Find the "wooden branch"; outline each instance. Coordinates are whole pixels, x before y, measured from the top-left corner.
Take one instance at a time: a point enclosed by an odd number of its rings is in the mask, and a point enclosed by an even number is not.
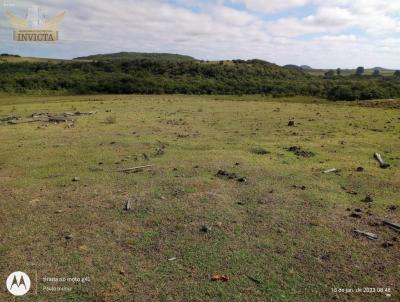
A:
[[[399,233],[400,231],[400,224],[393,223],[386,220],[384,221],[383,222],[383,223],[393,229],[398,231]]]
[[[147,168],[150,168],[154,166],[152,165],[145,165],[147,166],[142,166],[130,168],[122,169],[114,171],[116,172],[120,172],[124,173],[129,172],[140,170]]]
[[[28,123],[41,122],[46,121],[44,120],[39,118],[35,118],[33,119],[16,120],[14,120],[8,121],[8,124],[13,125]]]
[[[335,168],[331,169],[330,169],[323,172],[323,173],[328,174],[334,172],[335,172],[339,171]]]
[[[379,163],[381,168],[385,169],[391,166],[390,165],[390,164],[385,163],[380,154],[379,153],[375,153],[374,156],[374,157]]]
[[[379,238],[378,237],[376,234],[372,233],[359,230],[355,229],[354,232],[354,233],[365,236],[369,239],[371,240],[375,240]]]
[[[75,116],[92,115],[97,114],[97,111],[91,111],[89,112],[67,112],[63,113],[63,116],[68,117]]]

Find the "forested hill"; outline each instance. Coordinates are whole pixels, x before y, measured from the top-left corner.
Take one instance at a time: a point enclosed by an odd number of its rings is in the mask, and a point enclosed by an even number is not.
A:
[[[335,100],[361,100],[400,97],[400,76],[340,76],[336,75],[322,76],[312,76],[301,70],[283,68],[274,64],[259,60],[241,60],[212,62],[176,60],[143,59],[127,60],[108,60],[102,60],[47,62],[23,62],[17,63],[5,62],[0,64],[0,92],[14,94],[42,94],[46,93],[59,94],[208,94],[263,94],[277,96],[310,95]]]
[[[144,59],[157,60],[180,61],[196,61],[196,59],[192,57],[184,55],[164,53],[150,53],[128,52],[118,52],[120,53],[104,54],[92,55],[84,57],[78,57],[73,60],[137,60]]]

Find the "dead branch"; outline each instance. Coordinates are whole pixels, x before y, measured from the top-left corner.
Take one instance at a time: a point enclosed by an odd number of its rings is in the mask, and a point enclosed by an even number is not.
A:
[[[355,229],[354,231],[353,229],[354,233],[365,236],[366,237],[371,240],[377,240],[378,238],[378,236],[376,234],[372,233],[359,230]]]
[[[386,220],[382,222],[385,223],[383,224],[388,226],[392,229],[398,232],[400,232],[400,224],[393,223]]]
[[[130,168],[123,169],[117,170],[114,172],[118,172],[125,173],[135,171],[141,170],[146,168],[150,168],[154,166],[152,165],[145,165],[147,166],[142,166]]]

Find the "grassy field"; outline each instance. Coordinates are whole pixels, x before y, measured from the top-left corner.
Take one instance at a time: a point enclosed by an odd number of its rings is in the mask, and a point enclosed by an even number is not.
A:
[[[312,70],[305,70],[305,72],[311,75],[320,76],[324,76],[327,71],[328,73],[329,69],[314,69]],[[341,75],[344,76],[356,75],[356,69],[342,69],[341,71]],[[395,70],[391,70],[383,69],[385,70],[380,70],[380,74],[383,76],[393,76]],[[372,75],[374,71],[374,69],[366,69],[364,74],[367,75]],[[336,76],[336,69],[332,69],[335,73]]]
[[[35,63],[59,63],[63,61],[65,60],[53,59],[42,58],[28,57],[23,57],[5,56],[1,57],[0,55],[0,64],[3,63],[20,63],[24,62]]]
[[[381,224],[384,219],[400,223],[400,134],[400,101],[357,103],[334,103],[308,98],[272,99],[259,97],[128,96],[79,96],[75,97],[0,97],[0,117],[12,115],[27,116],[35,112],[97,111],[97,115],[83,116],[68,124],[28,123],[14,125],[0,124],[0,273],[2,281],[13,271],[25,271],[32,279],[32,290],[21,301],[364,301],[400,301],[400,261],[398,233]],[[343,289],[371,288],[384,293],[334,293],[332,288]],[[45,277],[90,278],[90,282],[46,282]],[[382,170],[372,156],[378,151],[392,167]],[[353,228],[378,234],[378,240],[371,240],[353,233]],[[153,166],[130,174],[114,172],[119,169],[151,165]],[[14,301],[3,284],[0,301]],[[228,275],[229,282],[212,282],[214,274]],[[50,292],[45,287],[66,286],[62,291]],[[132,199],[132,211],[125,211],[127,199]],[[362,202],[369,193],[373,199],[372,203]],[[333,168],[339,171],[327,174],[322,172]],[[294,127],[287,126],[290,120],[296,121]]]

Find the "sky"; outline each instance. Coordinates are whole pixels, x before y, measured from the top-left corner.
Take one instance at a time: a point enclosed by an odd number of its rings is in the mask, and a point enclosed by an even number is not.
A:
[[[290,64],[309,65],[315,68],[353,68],[358,66],[373,67],[380,66],[393,69],[400,69],[400,0],[141,0],[37,0],[33,1],[19,0],[0,0],[0,53],[9,53],[28,56],[71,59],[75,57],[103,53],[110,53],[123,51],[180,53],[204,60],[246,59],[258,58],[281,65]],[[12,40],[13,29],[5,15],[7,11],[24,18],[28,9],[35,5],[39,6],[46,16],[50,18],[62,12],[66,12],[65,18],[60,27],[60,41],[48,44],[17,42]]]

